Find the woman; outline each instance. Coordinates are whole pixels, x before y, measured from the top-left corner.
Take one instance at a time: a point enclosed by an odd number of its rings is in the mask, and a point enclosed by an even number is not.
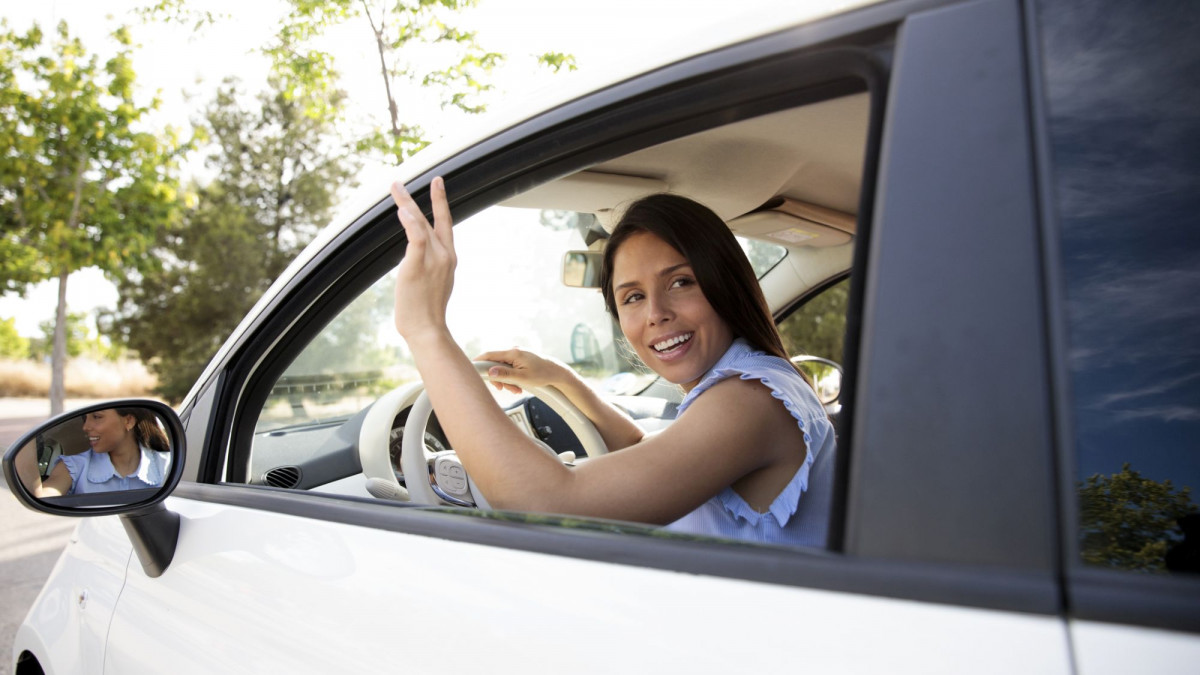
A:
[[[38,498],[150,488],[161,485],[170,468],[170,442],[152,412],[141,407],[99,409],[83,416],[82,428],[90,448],[78,454],[60,456],[43,481],[37,469],[35,453],[27,450],[20,453],[21,465],[18,469],[21,480],[33,495]]]
[[[480,489],[496,508],[573,514],[666,525],[673,530],[767,542],[822,546],[825,542],[834,438],[832,426],[811,387],[789,363],[752,270],[728,228],[707,208],[678,196],[654,195],[630,206],[607,244],[602,281],[605,300],[630,345],[648,367],[686,392],[676,423],[649,437],[621,411],[602,401],[570,368],[519,350],[483,354],[479,358],[506,363],[489,373],[494,381],[513,390],[536,385],[556,387],[594,423],[611,452],[570,469],[549,457],[503,415],[448,331],[445,319],[455,264],[451,219],[443,181],[437,177],[430,186],[435,225],[431,228],[400,183],[392,191],[409,243],[396,283],[396,327],[409,345],[446,436]]]

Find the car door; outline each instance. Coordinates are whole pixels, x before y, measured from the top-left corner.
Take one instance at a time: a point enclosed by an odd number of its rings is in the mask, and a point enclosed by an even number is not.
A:
[[[828,550],[802,550],[667,537],[618,523],[579,524],[543,513],[525,519],[452,508],[422,508],[350,493],[278,488],[256,484],[251,446],[265,403],[305,347],[395,265],[404,248],[392,207],[381,200],[304,261],[231,339],[186,407],[189,474],[166,505],[183,517],[172,566],[153,580],[133,565],[110,626],[104,668],[113,672],[405,670],[737,672],[785,668],[843,672],[1071,672],[1055,555],[1051,433],[1036,232],[1021,7],[1007,0],[980,0],[961,4],[897,3],[864,9],[694,57],[583,97],[494,134],[460,153],[401,170],[420,202],[433,175],[445,175],[460,223],[559,176],[690,133],[859,92],[870,98],[845,342],[846,380],[840,426],[839,497]]]

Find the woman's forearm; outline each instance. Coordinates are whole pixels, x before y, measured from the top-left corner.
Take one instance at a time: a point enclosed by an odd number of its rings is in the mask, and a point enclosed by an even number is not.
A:
[[[409,337],[409,344],[427,392],[450,443],[491,504],[498,508],[537,510],[545,505],[541,500],[560,489],[566,490],[571,478],[570,471],[557,460],[547,454],[507,418],[468,359],[447,331],[429,331],[417,337]]]
[[[585,382],[572,371],[570,377],[555,385],[593,424],[603,439],[608,450],[615,451],[640,442],[644,436],[644,431],[626,414],[615,406],[605,401]]]

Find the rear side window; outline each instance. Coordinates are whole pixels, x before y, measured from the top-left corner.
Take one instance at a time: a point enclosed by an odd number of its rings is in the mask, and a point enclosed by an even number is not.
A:
[[[1073,423],[1079,554],[1084,565],[1144,573],[1200,572],[1200,524],[1196,490],[1200,485],[1200,105],[1195,75],[1200,65],[1200,47],[1194,31],[1200,23],[1200,5],[1193,2],[1155,3],[1154,8],[1118,0],[1042,0],[1038,3],[1053,175],[1052,203],[1057,212],[1061,264],[1065,279],[1068,351]]]

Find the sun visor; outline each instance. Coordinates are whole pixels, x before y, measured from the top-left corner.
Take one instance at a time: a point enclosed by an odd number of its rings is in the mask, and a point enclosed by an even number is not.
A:
[[[663,181],[651,178],[589,171],[582,171],[542,185],[503,201],[501,205],[510,207],[564,210],[595,214],[607,231],[611,231],[614,224],[614,209],[644,196],[666,191],[669,186]]]
[[[800,201],[786,198],[777,198],[770,201],[761,208],[730,221],[729,226],[737,235],[771,242],[788,247],[823,247],[841,245],[852,240],[857,221],[853,215]]]

